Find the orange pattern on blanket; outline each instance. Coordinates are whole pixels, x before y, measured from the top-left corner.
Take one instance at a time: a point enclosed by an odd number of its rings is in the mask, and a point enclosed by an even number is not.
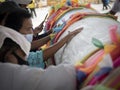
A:
[[[100,50],[89,58],[87,59],[83,65],[79,65],[75,67],[79,68],[77,69],[80,70],[88,74],[92,72],[100,61],[101,61],[104,55],[104,50],[102,50],[104,49]]]
[[[57,41],[64,31],[71,25],[75,22],[79,20],[85,16],[86,14],[77,13],[73,15],[72,15],[68,21],[67,23],[66,21],[66,24],[64,28],[56,35],[54,42],[58,42]]]

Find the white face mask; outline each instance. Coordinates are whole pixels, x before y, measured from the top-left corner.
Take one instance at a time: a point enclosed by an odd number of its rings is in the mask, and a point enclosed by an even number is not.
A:
[[[33,39],[33,34],[28,34],[24,35],[27,40],[31,43]]]

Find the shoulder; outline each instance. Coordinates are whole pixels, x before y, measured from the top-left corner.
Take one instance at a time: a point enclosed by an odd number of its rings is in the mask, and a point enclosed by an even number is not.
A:
[[[24,90],[35,90],[37,82],[41,81],[40,80],[41,75],[44,70],[43,70],[39,68],[31,68],[27,66],[23,65],[21,65],[23,66],[9,63],[0,63],[0,72],[3,72],[1,73],[0,74],[0,83],[2,83],[0,86],[1,89],[4,90],[17,90],[15,89]],[[8,85],[7,86],[7,87],[4,86]]]

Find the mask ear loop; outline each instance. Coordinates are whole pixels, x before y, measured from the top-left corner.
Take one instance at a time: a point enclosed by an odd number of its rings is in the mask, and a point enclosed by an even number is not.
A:
[[[17,60],[19,65],[29,65],[29,63],[28,62],[24,60],[20,57],[14,52],[11,53],[17,58]]]

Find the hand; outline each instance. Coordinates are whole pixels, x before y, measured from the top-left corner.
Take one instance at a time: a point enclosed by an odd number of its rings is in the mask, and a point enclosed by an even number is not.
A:
[[[33,32],[34,32],[34,35],[36,35],[42,31],[44,26],[45,25],[43,25],[48,15],[48,13],[45,17],[45,18],[40,25],[35,28]]]
[[[69,32],[69,34],[67,36],[67,43],[75,36],[83,30],[83,26],[82,28],[79,28],[71,32]]]
[[[43,29],[44,24],[43,26],[44,22],[44,21],[32,31],[34,32],[34,35],[36,35],[42,31]]]
[[[47,32],[48,35],[52,33],[53,33],[53,29],[51,29],[48,31]]]

